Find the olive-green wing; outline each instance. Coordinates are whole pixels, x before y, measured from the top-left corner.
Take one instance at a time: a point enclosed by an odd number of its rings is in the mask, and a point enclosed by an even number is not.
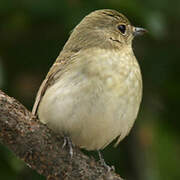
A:
[[[36,96],[35,102],[33,106],[32,113],[34,115],[36,115],[39,104],[45,92],[50,85],[53,84],[55,74],[60,70],[60,67],[59,68],[58,65],[60,66],[60,64],[61,63],[55,62],[51,68],[45,79],[42,83],[40,87]]]
[[[41,100],[45,93],[48,88],[49,87],[54,84],[54,83],[60,76],[63,69],[65,69],[65,65],[66,67],[70,62],[72,58],[77,54],[73,52],[69,52],[67,53],[61,53],[54,64],[53,65],[50,69],[45,79],[42,83],[40,87],[36,96],[35,102],[32,110],[32,114],[35,115],[37,114],[37,110]]]

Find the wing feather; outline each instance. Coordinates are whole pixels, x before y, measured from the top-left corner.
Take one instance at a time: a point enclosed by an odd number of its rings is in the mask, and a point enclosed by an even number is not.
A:
[[[65,69],[65,66],[69,64],[72,58],[78,52],[69,52],[67,53],[61,53],[58,57],[53,65],[50,69],[45,79],[42,83],[40,87],[36,96],[35,102],[33,106],[32,113],[34,115],[38,114],[37,113],[37,110],[42,98],[43,97],[45,93],[48,88],[49,87],[54,84],[56,80],[60,77],[62,70],[63,69]]]

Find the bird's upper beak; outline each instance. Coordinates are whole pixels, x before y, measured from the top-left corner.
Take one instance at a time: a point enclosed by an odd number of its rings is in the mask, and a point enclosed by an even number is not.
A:
[[[133,27],[133,34],[134,36],[143,35],[143,34],[149,32],[145,29],[140,27]]]

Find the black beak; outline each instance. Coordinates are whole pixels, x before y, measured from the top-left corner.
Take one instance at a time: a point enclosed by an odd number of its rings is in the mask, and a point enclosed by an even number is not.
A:
[[[139,27],[133,27],[133,35],[135,36],[142,35],[148,32],[146,29]]]

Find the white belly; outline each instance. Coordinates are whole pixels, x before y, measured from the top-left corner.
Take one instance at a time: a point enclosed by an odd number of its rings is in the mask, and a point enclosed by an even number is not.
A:
[[[138,112],[141,99],[141,94],[142,88],[141,81],[141,77],[138,64],[135,68],[129,67],[125,73],[117,68],[119,74],[116,78],[113,75],[112,69],[106,73],[89,78],[88,76],[76,71],[66,75],[47,90],[41,101],[38,111],[39,118],[42,122],[46,123],[52,128],[61,133],[64,133],[68,135],[72,138],[73,143],[88,150],[102,149],[118,136],[120,136],[119,141],[127,135],[133,124]],[[105,77],[102,81],[102,76]],[[103,67],[102,63],[100,66]]]

